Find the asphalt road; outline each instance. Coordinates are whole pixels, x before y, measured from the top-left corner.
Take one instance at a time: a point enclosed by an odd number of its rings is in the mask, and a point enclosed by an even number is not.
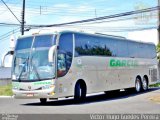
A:
[[[11,114],[62,114],[86,114],[101,113],[107,114],[111,113],[115,114],[119,113],[128,114],[132,113],[133,114],[140,113],[144,114],[149,114],[153,113],[156,114],[160,114],[160,103],[157,103],[151,100],[150,99],[150,98],[155,96],[160,95],[160,88],[153,88],[148,91],[143,93],[137,94],[136,94],[132,92],[121,92],[113,95],[112,92],[107,95],[103,94],[94,95],[90,96],[87,97],[86,102],[82,103],[79,103],[75,104],[73,99],[71,98],[65,99],[61,99],[57,101],[48,101],[47,104],[40,104],[39,100],[35,99],[23,99],[5,98],[1,98],[0,96],[0,114],[4,113]]]

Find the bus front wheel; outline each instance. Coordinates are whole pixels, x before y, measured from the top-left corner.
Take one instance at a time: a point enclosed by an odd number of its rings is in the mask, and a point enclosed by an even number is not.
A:
[[[75,91],[74,96],[75,101],[83,101],[86,97],[86,86],[84,82],[80,82],[76,83],[75,87]]]
[[[47,101],[47,99],[45,98],[40,98],[40,102],[43,104],[45,104]]]

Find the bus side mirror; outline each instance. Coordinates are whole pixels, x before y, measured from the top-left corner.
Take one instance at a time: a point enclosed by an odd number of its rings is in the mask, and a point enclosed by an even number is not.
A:
[[[49,62],[54,62],[54,56],[57,46],[55,45],[53,46],[49,49],[48,58]]]

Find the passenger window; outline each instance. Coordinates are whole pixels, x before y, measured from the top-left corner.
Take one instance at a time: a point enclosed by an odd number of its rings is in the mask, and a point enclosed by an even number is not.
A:
[[[100,37],[87,35],[77,34],[75,34],[75,56],[84,55],[95,56],[99,55],[97,56],[116,56],[117,52],[115,48],[117,47],[115,46],[114,46],[116,42],[112,42],[109,38]]]

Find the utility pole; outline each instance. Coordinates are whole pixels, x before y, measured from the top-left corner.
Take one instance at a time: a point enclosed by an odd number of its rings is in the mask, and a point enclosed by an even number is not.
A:
[[[160,0],[158,0],[158,44],[160,44]]]
[[[97,19],[97,12],[95,8],[95,16]]]
[[[21,34],[24,35],[24,30],[25,18],[25,0],[23,0],[23,6],[22,11],[22,15],[21,28]]]
[[[158,0],[158,30],[157,28],[158,32],[158,47],[160,43],[160,0]],[[160,60],[158,60],[158,70],[159,78],[157,79],[160,79]],[[160,55],[159,56],[160,53],[158,53],[158,54],[158,58]]]
[[[40,5],[40,14],[41,16],[41,11],[42,7]]]

